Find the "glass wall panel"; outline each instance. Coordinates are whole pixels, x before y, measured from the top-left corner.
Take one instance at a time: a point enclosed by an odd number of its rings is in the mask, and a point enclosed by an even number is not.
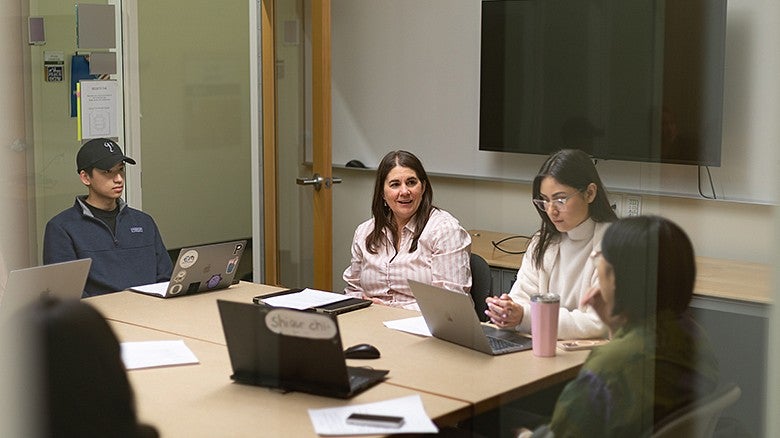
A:
[[[143,172],[143,210],[154,216],[169,249],[188,245],[251,237],[251,215],[249,93],[249,34],[248,7],[246,1],[174,1],[140,0],[138,4],[138,67],[140,79],[140,137]]]

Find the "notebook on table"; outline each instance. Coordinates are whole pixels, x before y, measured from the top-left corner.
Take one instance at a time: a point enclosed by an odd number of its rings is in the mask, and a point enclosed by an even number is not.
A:
[[[337,320],[335,315],[289,309],[260,306],[250,303],[217,300],[218,307],[225,336],[233,372],[230,378],[237,382],[289,391],[297,391],[338,398],[349,398],[384,380],[389,371],[357,367],[347,367],[345,359]]]
[[[174,265],[170,281],[130,287],[132,291],[168,298],[206,291],[212,291],[227,288],[232,284],[240,261],[246,245],[246,240],[233,241],[185,248],[180,250],[177,260]]]
[[[513,330],[503,330],[481,323],[478,318],[470,295],[414,281],[408,280],[409,285],[416,299],[424,319],[432,335],[438,338],[488,354],[497,355],[532,349],[531,339],[520,334]]]
[[[6,318],[43,296],[49,296],[64,300],[81,298],[83,293],[92,260],[88,258],[10,271],[8,277],[5,290],[0,298],[0,317]]]

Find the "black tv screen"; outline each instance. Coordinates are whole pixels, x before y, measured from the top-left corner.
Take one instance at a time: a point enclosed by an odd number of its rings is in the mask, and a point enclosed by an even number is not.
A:
[[[479,150],[547,154],[562,148],[580,148],[601,159],[721,166],[724,62],[727,0],[482,0]]]

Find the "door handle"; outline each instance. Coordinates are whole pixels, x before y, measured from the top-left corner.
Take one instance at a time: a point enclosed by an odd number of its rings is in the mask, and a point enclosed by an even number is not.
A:
[[[315,173],[311,178],[300,177],[296,178],[296,184],[301,185],[314,185],[315,190],[319,190],[323,184],[329,189],[333,184],[337,184],[342,182],[342,179],[338,177],[325,178],[320,175]]]

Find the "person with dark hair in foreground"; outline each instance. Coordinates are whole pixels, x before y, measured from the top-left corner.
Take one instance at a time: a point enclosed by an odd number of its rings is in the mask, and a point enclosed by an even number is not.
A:
[[[89,304],[77,300],[65,301],[44,298],[30,308],[22,323],[27,324],[34,341],[31,345],[38,346],[36,365],[40,379],[37,386],[39,390],[40,418],[37,424],[43,438],[100,437],[153,438],[158,436],[156,429],[150,426],[138,423],[134,403],[134,397],[122,359],[119,342],[103,316]]]
[[[718,384],[719,373],[715,355],[704,333],[687,312],[692,297],[696,271],[694,252],[689,238],[679,226],[662,217],[647,216],[623,219],[616,222],[605,232],[600,251],[591,255],[596,260],[600,286],[591,289],[582,300],[583,304],[592,306],[611,331],[612,339],[608,344],[594,349],[582,367],[577,378],[566,386],[557,401],[550,423],[536,429],[532,436],[577,437],[631,437],[644,436],[652,431],[655,424],[679,408],[712,392]],[[530,431],[525,430],[520,436],[531,436]]]

